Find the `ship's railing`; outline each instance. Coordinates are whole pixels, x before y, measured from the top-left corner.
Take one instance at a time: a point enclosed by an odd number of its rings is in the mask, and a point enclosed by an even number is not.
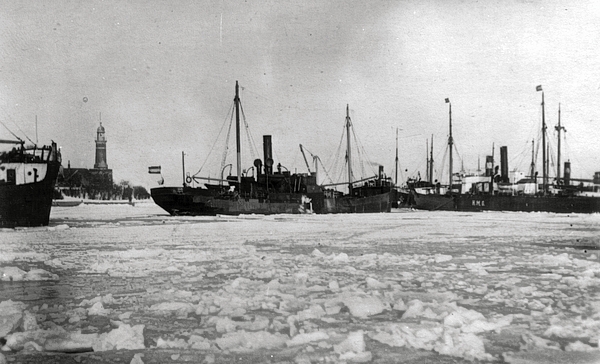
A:
[[[40,163],[54,161],[60,161],[60,155],[54,142],[51,146],[27,146],[15,147],[8,151],[0,153],[0,161],[7,163]]]

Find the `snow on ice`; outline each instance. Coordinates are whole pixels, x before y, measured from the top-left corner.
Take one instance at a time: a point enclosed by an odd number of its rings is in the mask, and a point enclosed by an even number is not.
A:
[[[532,363],[561,362],[595,363],[600,361],[600,263],[598,259],[600,215],[492,213],[465,214],[410,211],[386,214],[307,216],[169,217],[151,203],[132,206],[81,206],[53,210],[50,228],[1,230],[0,263],[0,337],[4,337],[3,356],[12,360],[25,360],[25,353],[76,353],[81,361],[88,354],[113,356],[122,362],[141,363],[180,361],[229,362],[234,354],[255,362],[274,357],[298,363],[335,362],[394,362],[400,354],[408,362],[435,361]]]

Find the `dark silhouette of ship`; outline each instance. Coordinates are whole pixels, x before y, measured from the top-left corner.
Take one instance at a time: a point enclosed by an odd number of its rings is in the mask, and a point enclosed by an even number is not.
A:
[[[448,141],[450,152],[448,185],[441,185],[440,183],[410,184],[411,189],[412,207],[425,210],[470,211],[512,211],[568,213],[593,213],[600,212],[600,195],[597,183],[600,179],[600,173],[596,173],[594,180],[595,185],[585,186],[582,182],[593,182],[571,179],[571,163],[567,161],[564,165],[564,176],[560,172],[560,144],[558,148],[558,162],[557,177],[553,184],[548,182],[548,157],[546,153],[546,125],[544,111],[544,96],[541,86],[537,86],[537,91],[542,91],[542,140],[543,162],[541,181],[536,170],[533,155],[530,175],[511,182],[508,164],[508,150],[506,146],[500,147],[501,167],[493,167],[493,155],[486,158],[486,171],[484,175],[462,176],[459,181],[454,178],[452,167],[452,120],[451,103],[449,107],[449,123],[450,131]],[[558,139],[560,143],[560,131],[565,129],[560,125],[560,106],[559,108],[559,121],[556,129],[559,133]]]
[[[272,150],[272,136],[263,135],[263,159],[255,159],[254,164],[256,176],[243,175],[241,167],[240,115],[239,85],[236,81],[234,102],[236,121],[237,175],[219,179],[190,176],[186,176],[181,187],[159,187],[151,189],[151,195],[156,204],[172,215],[212,215],[275,214],[340,213],[390,212],[395,196],[395,191],[390,180],[384,177],[381,168],[379,175],[369,179],[348,183],[350,193],[344,194],[317,184],[317,173],[292,173],[282,168],[280,164],[274,165]],[[200,187],[192,187],[191,182],[207,181]],[[160,167],[150,167],[149,173],[160,173]],[[350,127],[349,115],[347,117],[347,127]]]
[[[49,146],[25,146],[23,141],[0,140],[1,144],[19,144],[11,150],[0,154],[0,227],[6,228],[42,226],[48,225],[55,185],[61,163],[61,155],[54,142]]]

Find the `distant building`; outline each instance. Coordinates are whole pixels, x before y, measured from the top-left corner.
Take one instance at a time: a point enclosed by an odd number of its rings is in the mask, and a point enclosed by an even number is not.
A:
[[[71,168],[69,161],[67,168],[63,168],[62,173],[59,177],[57,183],[60,190],[64,195],[74,197],[94,199],[113,199],[113,181],[112,170],[108,168],[106,148],[107,142],[105,133],[105,129],[100,121],[100,125],[97,129],[97,133],[95,143],[96,147],[95,156],[95,163],[93,169],[79,168]]]
[[[93,169],[101,169],[105,170],[108,169],[106,158],[106,143],[105,130],[100,121],[100,125],[97,130],[97,137],[95,141],[96,145],[95,164]]]

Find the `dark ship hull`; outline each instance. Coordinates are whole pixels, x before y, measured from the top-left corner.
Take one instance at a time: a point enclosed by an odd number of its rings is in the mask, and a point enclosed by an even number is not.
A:
[[[336,198],[325,198],[322,193],[304,194],[271,194],[268,199],[247,198],[217,194],[209,189],[186,187],[161,187],[151,189],[151,195],[156,204],[172,215],[179,216],[204,216],[254,214],[306,214],[311,213],[324,214],[347,213],[368,213],[391,212],[394,191],[364,197],[354,197],[344,196]]]
[[[219,215],[264,214],[351,213],[390,212],[392,203],[395,199],[395,191],[388,180],[383,177],[383,167],[380,167],[379,175],[361,181],[350,183],[348,196],[333,190],[328,190],[317,184],[317,174],[309,173],[291,173],[278,164],[275,172],[272,150],[271,135],[263,135],[263,160],[258,159],[254,160],[255,176],[244,175],[241,170],[239,120],[239,87],[237,81],[234,102],[236,121],[237,175],[217,180],[219,184],[205,184],[206,188],[189,186],[193,182],[201,184],[200,180],[208,180],[204,178],[187,175],[182,187],[160,187],[151,189],[151,195],[156,204],[172,215],[212,216]],[[160,167],[150,167],[148,173],[160,173]],[[350,127],[348,115],[346,128]],[[353,187],[360,182],[365,182],[360,186]]]
[[[156,204],[172,215],[183,216],[189,215],[194,216],[232,215],[249,214],[298,214],[310,212],[310,203],[302,203],[302,195],[292,194],[286,194],[286,196],[280,196],[276,201],[272,195],[269,199],[249,198],[245,198],[237,196],[228,196],[208,189],[189,187],[160,187],[151,189],[151,195]],[[282,201],[281,198],[287,198]]]
[[[534,212],[573,213],[595,213],[600,212],[600,198],[596,197],[580,196],[562,196],[558,195],[548,196],[475,195],[440,195],[434,194],[428,195],[424,194],[414,193],[415,208],[419,209],[428,210],[463,211],[511,211]]]
[[[42,179],[34,182],[20,184],[14,183],[5,179],[0,182],[0,227],[5,228],[24,227],[45,226],[49,224],[49,220],[55,184],[58,174],[60,166],[60,157],[56,157],[57,153],[55,144],[53,144],[53,152],[55,156],[52,160],[44,162],[29,163],[32,170],[37,165],[46,165],[46,172]],[[16,165],[14,163],[2,165],[7,170]],[[16,164],[23,165],[28,163],[22,162]]]

